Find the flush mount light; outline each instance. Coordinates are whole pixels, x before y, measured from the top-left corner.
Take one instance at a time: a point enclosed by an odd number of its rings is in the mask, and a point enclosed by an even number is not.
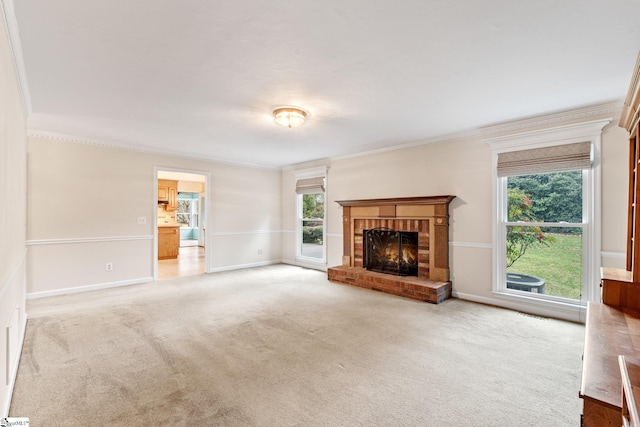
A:
[[[303,125],[307,117],[307,113],[301,109],[293,107],[285,107],[276,109],[273,113],[275,123],[279,124],[279,125],[291,128]]]

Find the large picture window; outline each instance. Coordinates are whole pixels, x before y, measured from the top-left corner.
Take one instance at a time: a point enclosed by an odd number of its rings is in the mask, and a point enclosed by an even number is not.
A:
[[[495,295],[526,302],[543,304],[557,310],[575,310],[579,315],[586,302],[597,298],[598,278],[600,263],[599,213],[600,209],[599,158],[601,130],[610,120],[597,121],[487,140],[493,149],[495,169],[495,204],[494,281],[493,290]]]
[[[584,239],[585,224],[583,191],[586,172],[579,170],[541,174],[511,176],[504,178],[506,187],[506,199],[502,201],[506,206],[506,217],[503,221],[506,289],[566,299],[581,301],[584,293],[583,269]]]

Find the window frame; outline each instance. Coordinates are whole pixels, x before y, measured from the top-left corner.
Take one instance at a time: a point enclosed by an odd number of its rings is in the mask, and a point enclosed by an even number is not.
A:
[[[508,299],[518,302],[560,310],[566,313],[577,313],[581,317],[587,302],[599,300],[599,274],[601,263],[601,234],[601,138],[602,130],[612,119],[602,119],[593,121],[528,132],[485,139],[492,149],[492,176],[493,188],[492,195],[493,225],[492,229],[493,249],[493,268],[492,293],[495,297]],[[582,273],[583,290],[581,301],[532,293],[520,292],[506,288],[506,259],[507,177],[498,177],[497,170],[498,154],[506,152],[548,147],[590,141],[593,154],[591,169],[583,169],[583,216],[581,225],[583,230]],[[552,226],[554,223],[544,223],[543,226]],[[540,225],[543,223],[532,223],[532,225]]]
[[[327,189],[328,185],[327,180],[327,167],[315,168],[293,172],[294,178],[294,187],[298,180],[312,178],[324,178],[324,194],[323,231],[322,259],[302,255],[302,242],[303,238],[302,231],[302,225],[304,221],[309,219],[302,218],[303,206],[302,199],[304,195],[295,193],[296,202],[295,205],[296,212],[295,217],[296,222],[295,229],[295,242],[296,248],[295,253],[296,261],[296,265],[317,269],[325,270],[327,262]],[[308,193],[312,195],[317,193]]]
[[[193,224],[195,216],[197,222],[199,221],[198,208],[199,201],[197,197],[183,198],[178,197],[178,207],[180,201],[189,201],[189,212],[179,212],[179,206],[176,212],[176,223],[177,221],[177,215],[184,215],[188,217],[189,221],[188,225],[183,228],[198,229],[198,223],[194,226]],[[188,193],[193,194],[198,195],[198,193]],[[183,222],[178,224],[184,224]]]
[[[588,214],[593,210],[589,203],[593,200],[590,196],[593,191],[592,168],[581,170],[582,182],[582,219],[581,223],[559,222],[520,222],[508,221],[507,215],[508,205],[508,177],[498,177],[500,189],[498,201],[499,223],[496,250],[497,276],[494,281],[494,292],[503,293],[510,295],[522,296],[526,298],[532,297],[561,303],[586,305],[588,296],[593,290],[589,289],[589,283],[593,283],[592,271],[588,254],[588,250],[593,240],[592,215]],[[582,228],[582,233],[581,292],[582,298],[578,300],[545,294],[528,294],[507,287],[506,244],[507,228],[511,226],[553,227],[564,228]],[[568,172],[581,169],[567,170]]]

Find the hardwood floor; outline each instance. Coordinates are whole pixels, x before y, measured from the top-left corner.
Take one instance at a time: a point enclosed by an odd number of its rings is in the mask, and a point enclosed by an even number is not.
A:
[[[158,260],[158,279],[163,280],[183,276],[202,274],[205,272],[205,251],[203,247],[195,246],[186,246],[181,248],[180,246],[178,259]]]

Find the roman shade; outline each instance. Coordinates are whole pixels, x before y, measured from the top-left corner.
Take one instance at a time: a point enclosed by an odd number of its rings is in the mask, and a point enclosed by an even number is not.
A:
[[[324,184],[325,177],[313,177],[315,178],[298,179],[296,182],[296,194],[307,194],[322,193],[325,191]]]
[[[591,167],[591,141],[571,144],[557,145],[548,147],[500,153],[498,154],[497,173],[499,177],[526,175],[582,169],[587,169]]]

